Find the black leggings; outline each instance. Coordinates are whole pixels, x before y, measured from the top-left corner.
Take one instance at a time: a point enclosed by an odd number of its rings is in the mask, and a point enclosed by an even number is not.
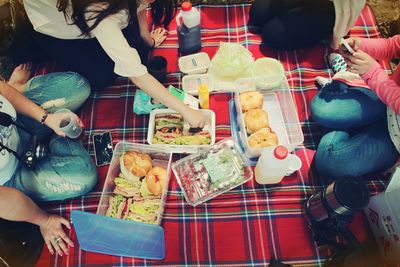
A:
[[[29,61],[37,63],[43,62],[49,60],[53,60],[60,64],[68,70],[76,72],[88,79],[92,89],[101,89],[111,86],[115,81],[118,75],[114,73],[114,66],[115,64],[105,52],[99,43],[96,38],[88,39],[80,39],[68,40],[60,39],[39,33],[33,30],[31,26],[27,25],[16,37],[8,54],[17,64]],[[130,46],[136,48],[141,58],[142,64],[146,64],[149,51],[140,37],[134,33],[134,27],[130,25],[122,31]]]
[[[303,48],[315,44],[321,40],[327,38],[332,34],[335,21],[335,12],[333,2],[326,0],[256,0],[251,7],[249,15],[250,19],[250,23],[257,27],[261,30],[261,35],[264,43],[267,45],[277,49],[283,49],[290,50]]]

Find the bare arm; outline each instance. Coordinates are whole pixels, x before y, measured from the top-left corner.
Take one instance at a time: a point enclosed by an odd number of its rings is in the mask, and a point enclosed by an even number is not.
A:
[[[147,13],[146,9],[145,9],[138,12],[138,19],[140,34],[142,38],[145,42],[147,45],[151,47],[153,44],[153,40],[150,34],[148,27],[149,27],[147,21]]]
[[[73,243],[63,230],[62,225],[63,225],[70,229],[70,225],[69,221],[62,217],[55,215],[50,215],[41,209],[28,197],[18,190],[11,188],[0,186],[0,217],[7,220],[14,221],[23,221],[38,225],[40,228],[41,233],[51,254],[54,254],[54,249],[61,257],[63,253],[68,254],[68,249],[66,244],[73,246]],[[55,241],[59,238],[61,239],[57,242]]]
[[[46,112],[40,107],[26,97],[14,88],[6,83],[0,81],[0,94],[4,96],[12,105],[16,110],[19,113],[27,116],[32,118],[37,121],[40,121],[43,116]]]
[[[7,220],[16,221],[23,221],[31,223],[38,225],[43,225],[48,221],[49,215],[38,207],[31,199],[26,196],[21,192],[13,188],[3,187],[5,186],[0,186],[0,217]]]
[[[18,113],[25,115],[39,122],[40,122],[46,112],[45,110],[33,102],[13,87],[4,82],[0,81],[0,95],[4,96],[8,100]],[[59,135],[65,137],[65,134],[59,130],[59,125],[63,115],[48,114],[47,118],[46,118],[44,123],[50,128],[55,131]]]

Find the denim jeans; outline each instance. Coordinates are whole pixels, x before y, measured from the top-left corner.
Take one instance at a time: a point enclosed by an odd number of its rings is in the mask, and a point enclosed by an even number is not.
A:
[[[97,181],[97,170],[89,155],[80,142],[56,136],[49,139],[49,155],[43,159],[39,160],[34,170],[30,170],[20,163],[15,173],[11,179],[5,185],[17,188],[32,198],[39,201],[46,201],[59,200],[79,196],[88,192],[93,188]],[[60,108],[67,108],[74,111],[79,108],[88,97],[90,93],[90,87],[87,81],[81,75],[71,72],[63,72],[61,73],[53,73],[35,77],[29,81],[24,94],[34,102],[52,112]],[[26,128],[35,133],[41,141],[53,135],[52,130],[28,117],[19,115],[18,122]],[[30,135],[19,129],[22,145],[25,147],[30,138]]]
[[[311,103],[311,113],[314,120],[321,125],[334,129],[334,130],[324,135],[320,141],[314,159],[314,163],[319,174],[334,179],[343,175],[351,175],[358,176],[386,169],[393,165],[396,160],[398,155],[397,151],[390,138],[385,117],[386,107],[377,97],[375,93],[370,90],[361,88],[350,88],[345,84],[334,80],[333,82],[323,87],[314,98]]]

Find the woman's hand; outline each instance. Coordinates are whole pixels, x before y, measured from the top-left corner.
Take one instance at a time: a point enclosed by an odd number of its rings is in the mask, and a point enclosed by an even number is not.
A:
[[[64,254],[68,255],[68,246],[74,247],[73,243],[63,229],[63,225],[70,229],[70,222],[66,219],[62,217],[55,215],[50,215],[44,225],[39,225],[41,233],[49,251],[53,255],[55,250],[59,256],[63,256]]]
[[[361,50],[357,50],[353,55],[347,54],[343,55],[347,64],[348,64],[349,71],[357,74],[362,75],[369,71],[375,63],[376,64],[378,63],[369,55]]]
[[[150,35],[154,43],[154,47],[157,47],[161,45],[165,40],[168,34],[168,32],[166,29],[162,28],[158,28],[152,31],[151,31]],[[150,46],[153,46],[153,44],[150,44]]]
[[[45,122],[46,125],[50,128],[58,135],[62,137],[64,137],[66,136],[64,132],[61,131],[59,125],[60,127],[61,122],[65,117],[65,113],[50,113],[46,119]],[[79,117],[77,115],[78,120],[78,124],[83,128],[83,124]]]
[[[191,127],[196,128],[203,128],[205,124],[206,120],[204,115],[201,111],[190,108],[188,108],[183,114],[184,120],[188,122]]]

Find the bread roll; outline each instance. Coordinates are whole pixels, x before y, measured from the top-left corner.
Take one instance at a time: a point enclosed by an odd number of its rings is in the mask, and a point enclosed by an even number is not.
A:
[[[152,161],[151,157],[147,154],[133,151],[128,151],[123,154],[120,159],[120,163],[121,171],[124,174],[125,178],[133,182],[137,182],[138,178],[145,176],[149,172],[152,167]]]
[[[267,114],[264,110],[260,109],[252,109],[248,111],[247,111],[244,116],[244,121],[246,128],[247,133],[251,134],[263,128],[269,127],[268,126],[268,116]]]
[[[263,148],[271,146],[278,145],[278,139],[275,133],[271,131],[272,130],[268,127],[259,130],[251,135],[248,139],[248,143],[250,147],[255,148]]]
[[[156,166],[149,171],[146,176],[146,181],[148,190],[154,195],[156,196],[161,195],[165,182],[167,178],[167,173],[166,169],[162,167]]]
[[[242,112],[246,112],[249,110],[253,109],[262,108],[264,99],[262,94],[256,91],[248,91],[240,93],[239,98],[242,111]]]

